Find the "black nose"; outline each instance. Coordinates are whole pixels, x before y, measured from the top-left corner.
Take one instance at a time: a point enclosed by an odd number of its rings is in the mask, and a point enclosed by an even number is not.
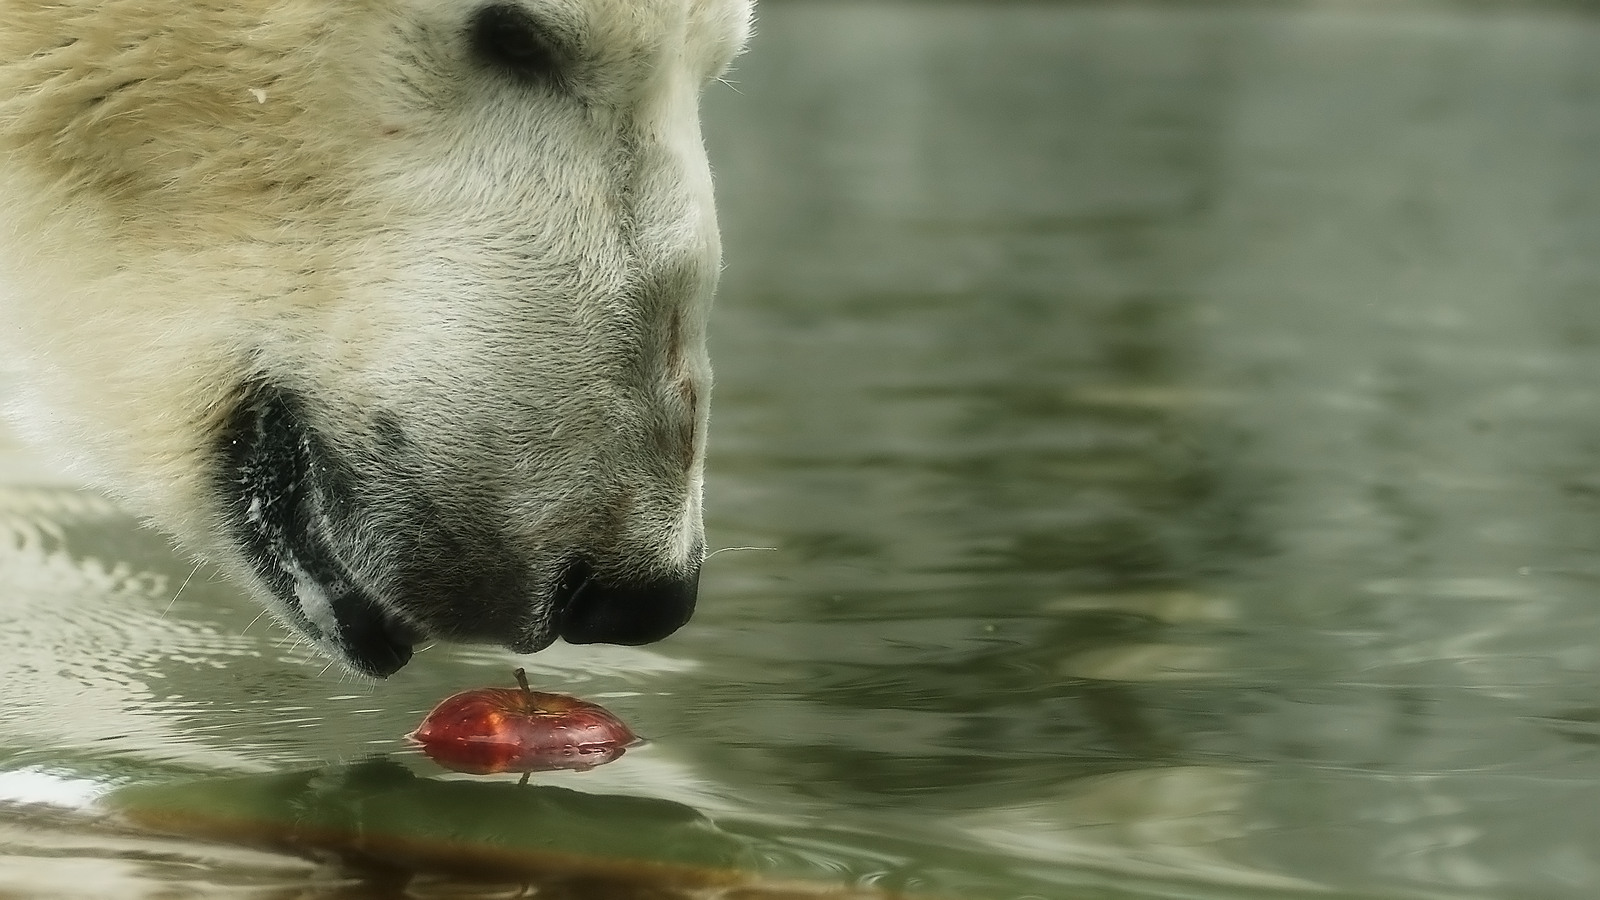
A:
[[[561,618],[560,635],[569,643],[606,643],[628,645],[641,645],[661,640],[685,624],[692,615],[698,591],[699,565],[683,574],[633,582],[609,583],[596,577],[586,578],[568,602]]]

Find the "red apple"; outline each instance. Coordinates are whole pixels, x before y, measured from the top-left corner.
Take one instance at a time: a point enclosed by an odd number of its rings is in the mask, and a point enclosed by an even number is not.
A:
[[[434,708],[408,737],[436,762],[452,770],[474,774],[544,771],[558,769],[586,770],[620,757],[626,748],[639,740],[622,721],[601,706],[564,695],[531,691],[522,668],[515,671],[520,688],[487,688],[465,691],[446,698]]]

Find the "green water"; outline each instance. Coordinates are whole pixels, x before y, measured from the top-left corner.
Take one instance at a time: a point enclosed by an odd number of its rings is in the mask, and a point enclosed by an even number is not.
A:
[[[0,896],[512,896],[537,881],[544,897],[675,897],[742,872],[789,898],[833,885],[931,898],[1417,897],[1592,898],[1600,878],[1600,447],[1600,20],[1555,8],[1341,4],[1245,6],[769,2],[751,52],[706,108],[728,260],[712,340],[718,374],[707,497],[709,535],[713,556],[692,626],[653,648],[556,647],[533,657],[439,645],[381,686],[339,675],[265,620],[234,590],[94,498],[45,487],[47,468],[13,447],[0,456],[16,487],[0,493],[0,634]],[[508,680],[518,663],[543,687],[605,702],[651,741],[596,771],[476,780],[439,771],[400,740],[444,693]],[[489,854],[553,843],[565,854],[549,871],[462,880]]]

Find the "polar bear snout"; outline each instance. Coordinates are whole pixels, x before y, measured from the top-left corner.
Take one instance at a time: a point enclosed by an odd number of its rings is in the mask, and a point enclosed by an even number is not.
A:
[[[684,558],[668,559],[661,547],[587,526],[583,505],[553,514],[547,540],[530,541],[517,536],[492,498],[429,488],[442,473],[426,473],[397,434],[365,450],[343,447],[316,418],[302,394],[269,382],[247,386],[226,422],[218,442],[216,491],[232,551],[283,623],[362,674],[385,678],[407,664],[416,645],[432,639],[498,644],[519,652],[535,652],[562,638],[572,643],[644,644],[660,640],[687,623],[694,609],[703,549],[696,535]]]

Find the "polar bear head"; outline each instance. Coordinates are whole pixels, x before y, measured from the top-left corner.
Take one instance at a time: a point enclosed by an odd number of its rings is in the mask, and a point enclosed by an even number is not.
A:
[[[530,653],[557,639],[641,644],[670,634],[691,614],[703,551],[700,499],[709,381],[704,329],[721,253],[697,111],[700,90],[722,72],[747,39],[750,0],[63,0],[0,0],[0,339],[17,387],[13,412],[26,429],[182,542],[247,581],[282,620],[357,671],[382,677],[403,666],[422,639],[486,641]]]

